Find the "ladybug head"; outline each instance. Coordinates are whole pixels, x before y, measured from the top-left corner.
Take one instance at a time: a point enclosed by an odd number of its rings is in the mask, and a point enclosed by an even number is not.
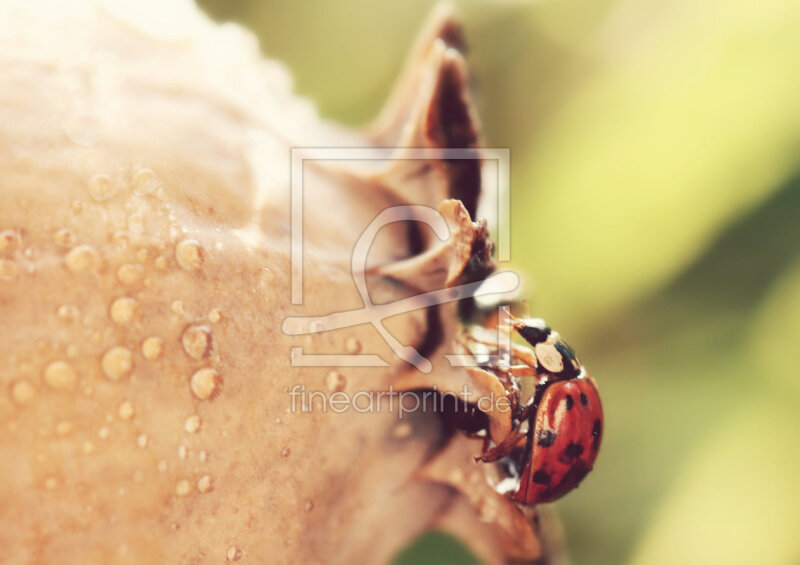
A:
[[[523,318],[523,319],[513,318],[512,321],[513,326],[522,338],[526,340],[532,347],[539,343],[545,342],[552,333],[551,329],[542,318]]]

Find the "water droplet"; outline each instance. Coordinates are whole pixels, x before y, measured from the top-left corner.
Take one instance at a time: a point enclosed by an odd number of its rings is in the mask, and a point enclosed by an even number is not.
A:
[[[196,397],[202,400],[209,399],[218,393],[222,383],[222,381],[217,371],[211,368],[201,368],[191,377],[190,386],[193,393]]]
[[[291,451],[289,448],[285,448],[280,452],[281,457],[286,458],[290,455]]]
[[[240,560],[243,556],[243,551],[236,546],[231,546],[227,549],[226,556],[227,560],[231,562],[235,562]]]
[[[208,475],[204,475],[199,478],[197,482],[197,490],[201,493],[205,493],[210,492],[213,488],[213,483],[212,478]]]
[[[135,299],[127,297],[122,297],[113,301],[110,308],[110,317],[115,324],[125,324],[131,321],[136,314],[138,307],[138,303]]]
[[[207,316],[210,323],[216,324],[220,321],[222,317],[222,313],[220,309],[215,308],[209,311]]]
[[[69,391],[75,388],[77,381],[77,374],[69,363],[59,360],[51,363],[45,368],[43,377],[46,384],[53,390]]]
[[[392,431],[392,436],[396,439],[404,439],[409,437],[412,433],[413,429],[411,425],[407,422],[403,422],[396,425]]]
[[[305,510],[309,512],[313,510],[314,508],[314,503],[311,499],[307,500],[304,506]]]
[[[55,232],[54,237],[54,241],[56,245],[66,248],[70,248],[74,246],[76,242],[77,237],[74,231],[68,228],[62,228]]]
[[[112,235],[112,243],[116,246],[125,249],[127,249],[129,245],[129,238],[130,234],[126,231],[117,230]]]
[[[71,323],[75,321],[79,316],[79,312],[78,308],[72,305],[63,305],[58,308],[57,313],[58,318],[63,322],[67,323]]]
[[[136,234],[140,234],[144,232],[144,221],[143,217],[141,213],[132,213],[127,219],[127,223],[129,231]]]
[[[118,408],[118,414],[121,420],[128,421],[132,419],[135,413],[134,408],[131,402],[127,401],[123,401]]]
[[[14,262],[4,259],[0,259],[0,280],[11,280],[15,278],[18,272],[17,266]]]
[[[188,495],[191,489],[191,486],[189,481],[185,479],[182,479],[177,482],[175,489],[175,495],[182,497]]]
[[[192,415],[186,419],[184,427],[186,432],[193,434],[199,432],[202,422],[201,418],[197,415]]]
[[[145,434],[140,434],[137,438],[137,443],[138,447],[143,448],[145,448],[148,444],[149,437]]]
[[[0,252],[9,252],[13,251],[19,247],[21,243],[21,237],[19,233],[13,230],[5,230],[0,233]]]
[[[108,200],[114,196],[117,191],[117,187],[109,175],[105,174],[96,174],[89,180],[88,187],[88,192],[92,199],[98,202],[103,202]]]
[[[74,214],[79,214],[84,210],[85,206],[85,205],[82,201],[78,200],[74,200],[71,205],[72,210]]]
[[[44,482],[44,486],[46,490],[55,490],[58,486],[58,480],[54,477],[47,477]]]
[[[99,259],[97,252],[90,245],[80,245],[70,250],[65,259],[66,265],[70,272],[74,274],[84,272],[96,265]]]
[[[177,454],[179,458],[179,459],[184,460],[186,459],[188,452],[188,448],[184,445],[180,445],[177,450]]]
[[[32,384],[25,380],[19,380],[12,385],[11,392],[12,399],[17,405],[22,406],[28,405],[36,397],[36,390]]]
[[[142,355],[148,360],[155,360],[161,356],[163,349],[164,340],[158,337],[147,337],[142,344]]]
[[[345,344],[345,348],[348,354],[358,354],[361,350],[361,344],[359,340],[354,337],[351,337],[346,340]]]
[[[276,276],[274,271],[268,267],[264,267],[261,271],[260,276],[260,284],[264,287],[269,286],[275,280]]]
[[[136,258],[137,262],[142,263],[146,263],[147,259],[148,259],[149,253],[148,249],[144,248],[142,248],[136,251]]]
[[[65,436],[71,433],[74,428],[73,424],[69,421],[65,420],[58,422],[55,428],[57,435],[61,436]]]
[[[98,437],[101,439],[107,439],[110,435],[110,430],[109,428],[104,426],[105,427],[101,427],[98,431]]]
[[[182,269],[189,271],[197,270],[201,265],[203,261],[203,253],[199,243],[196,240],[186,239],[177,244],[175,251],[176,260]]]
[[[133,368],[132,352],[127,348],[120,346],[115,346],[108,350],[104,355],[101,362],[102,368],[106,376],[113,381],[117,381],[130,375]]]
[[[208,458],[208,453],[204,450],[203,450],[198,453],[198,460],[201,462],[206,462]]]
[[[133,191],[136,195],[143,196],[151,194],[159,187],[160,183],[158,178],[154,172],[148,168],[142,168],[135,173],[132,179],[132,185]]]
[[[345,376],[338,371],[332,370],[334,371],[330,371],[326,377],[326,384],[329,390],[333,392],[339,392],[344,390],[347,384],[347,380]]]
[[[157,470],[162,473],[166,472],[168,466],[166,460],[162,459],[157,464]]]
[[[182,344],[185,351],[189,356],[195,359],[200,359],[208,357],[211,353],[212,341],[212,335],[209,327],[201,325],[194,325],[187,328],[182,335]]]
[[[182,315],[185,314],[183,301],[178,300],[176,300],[172,302],[171,306],[171,310],[176,314]]]
[[[95,445],[90,441],[85,441],[82,446],[84,454],[90,454],[94,452],[95,450]]]
[[[143,275],[143,270],[140,265],[132,264],[124,264],[118,268],[117,275],[119,281],[126,285],[135,285],[140,281]]]
[[[160,256],[155,259],[155,265],[159,270],[163,270],[166,269],[167,265],[167,261],[165,257],[161,256]]]

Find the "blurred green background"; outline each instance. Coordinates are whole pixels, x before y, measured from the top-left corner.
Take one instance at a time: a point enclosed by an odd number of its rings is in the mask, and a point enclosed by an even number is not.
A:
[[[579,490],[556,504],[565,523],[569,550],[576,565],[769,564],[800,564],[800,359],[800,168],[800,3],[795,1],[683,0],[573,0],[488,2],[472,0],[459,3],[470,46],[469,57],[487,145],[512,148],[512,259],[526,277],[532,314],[544,317],[572,343],[599,383],[606,409],[606,434],[597,467]],[[298,92],[316,100],[323,116],[357,126],[376,115],[432,2],[420,0],[385,2],[357,0],[283,2],[203,0],[201,4],[214,18],[243,22],[259,35],[264,53],[285,61],[295,74]],[[433,536],[399,559],[403,563],[466,558],[444,538]]]

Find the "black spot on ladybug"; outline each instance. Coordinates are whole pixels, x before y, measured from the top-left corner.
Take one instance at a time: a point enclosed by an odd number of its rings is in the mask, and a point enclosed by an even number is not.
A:
[[[565,400],[565,407],[567,411],[571,410],[572,409],[574,404],[574,400],[572,396],[570,395],[566,395]]]
[[[540,470],[534,473],[533,478],[533,482],[536,484],[540,484],[545,485],[549,483],[551,479],[551,475],[544,471]]]
[[[583,453],[584,449],[583,445],[574,443],[570,443],[563,452],[565,456],[571,459],[579,457]]]
[[[588,404],[588,400],[587,396],[583,393],[580,393],[580,401],[583,406],[587,406]]]
[[[518,333],[529,343],[534,346],[539,343],[546,341],[551,332],[550,328],[546,326],[543,328],[527,325],[518,329]]]
[[[577,487],[580,483],[593,468],[579,461],[564,475],[560,485],[563,489],[563,494]]]
[[[592,445],[593,449],[597,450],[599,446],[600,437],[601,433],[601,421],[598,419],[596,419],[593,424],[592,431],[593,441]]]
[[[537,445],[543,447],[551,447],[556,440],[557,436],[556,430],[549,429],[545,429],[539,430],[538,434],[538,438]]]

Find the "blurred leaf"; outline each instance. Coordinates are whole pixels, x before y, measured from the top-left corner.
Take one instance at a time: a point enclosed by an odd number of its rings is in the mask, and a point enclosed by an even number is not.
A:
[[[622,4],[598,38],[595,53],[606,59],[595,77],[571,96],[561,111],[551,117],[530,155],[512,154],[514,172],[513,256],[526,267],[536,280],[537,312],[557,313],[557,318],[586,319],[648,293],[696,257],[720,228],[767,196],[793,170],[800,129],[800,85],[788,69],[800,67],[800,36],[796,33],[800,4],[784,2],[669,2],[656,9],[650,0]]]
[[[481,565],[480,561],[458,540],[451,535],[441,532],[428,532],[419,538],[394,559],[393,565]]]
[[[800,384],[797,349],[800,336],[800,262],[797,262],[778,282],[766,303],[758,320],[752,327],[752,365],[757,372],[780,387],[795,394],[795,399],[800,399]],[[800,465],[800,460],[795,462]]]
[[[724,563],[730,565],[760,563],[795,565],[800,559],[800,539],[797,535],[797,525],[800,521],[800,484],[795,477],[800,455],[800,442],[796,442],[796,431],[800,425],[800,417],[795,404],[778,398],[753,396],[742,414],[724,424],[679,475],[630,561],[632,565],[659,565]]]
[[[670,328],[684,326],[690,317],[704,317],[710,319],[728,319],[730,328],[726,339],[740,339],[748,334],[741,330],[746,321],[761,305],[766,295],[771,291],[775,280],[796,258],[800,258],[800,223],[796,222],[800,214],[800,174],[796,174],[779,191],[745,216],[730,224],[692,265],[660,292],[639,306],[645,310],[654,323],[661,325],[667,333]]]
[[[580,490],[557,504],[567,527],[567,538],[577,565],[623,563],[639,536],[647,530],[648,519],[691,456],[709,442],[720,421],[727,421],[762,388],[780,380],[797,388],[791,344],[800,336],[800,314],[787,294],[800,295],[800,275],[787,275],[774,292],[776,277],[800,257],[800,223],[800,181],[797,176],[763,204],[729,226],[690,268],[655,296],[637,304],[624,316],[604,320],[604,331],[592,334],[580,348],[584,361],[598,380],[606,413],[606,435],[597,466]],[[604,519],[604,509],[615,507],[613,519]],[[764,308],[764,297],[769,295],[768,308]],[[770,352],[758,345],[763,340]],[[755,316],[764,321],[753,324]]]

